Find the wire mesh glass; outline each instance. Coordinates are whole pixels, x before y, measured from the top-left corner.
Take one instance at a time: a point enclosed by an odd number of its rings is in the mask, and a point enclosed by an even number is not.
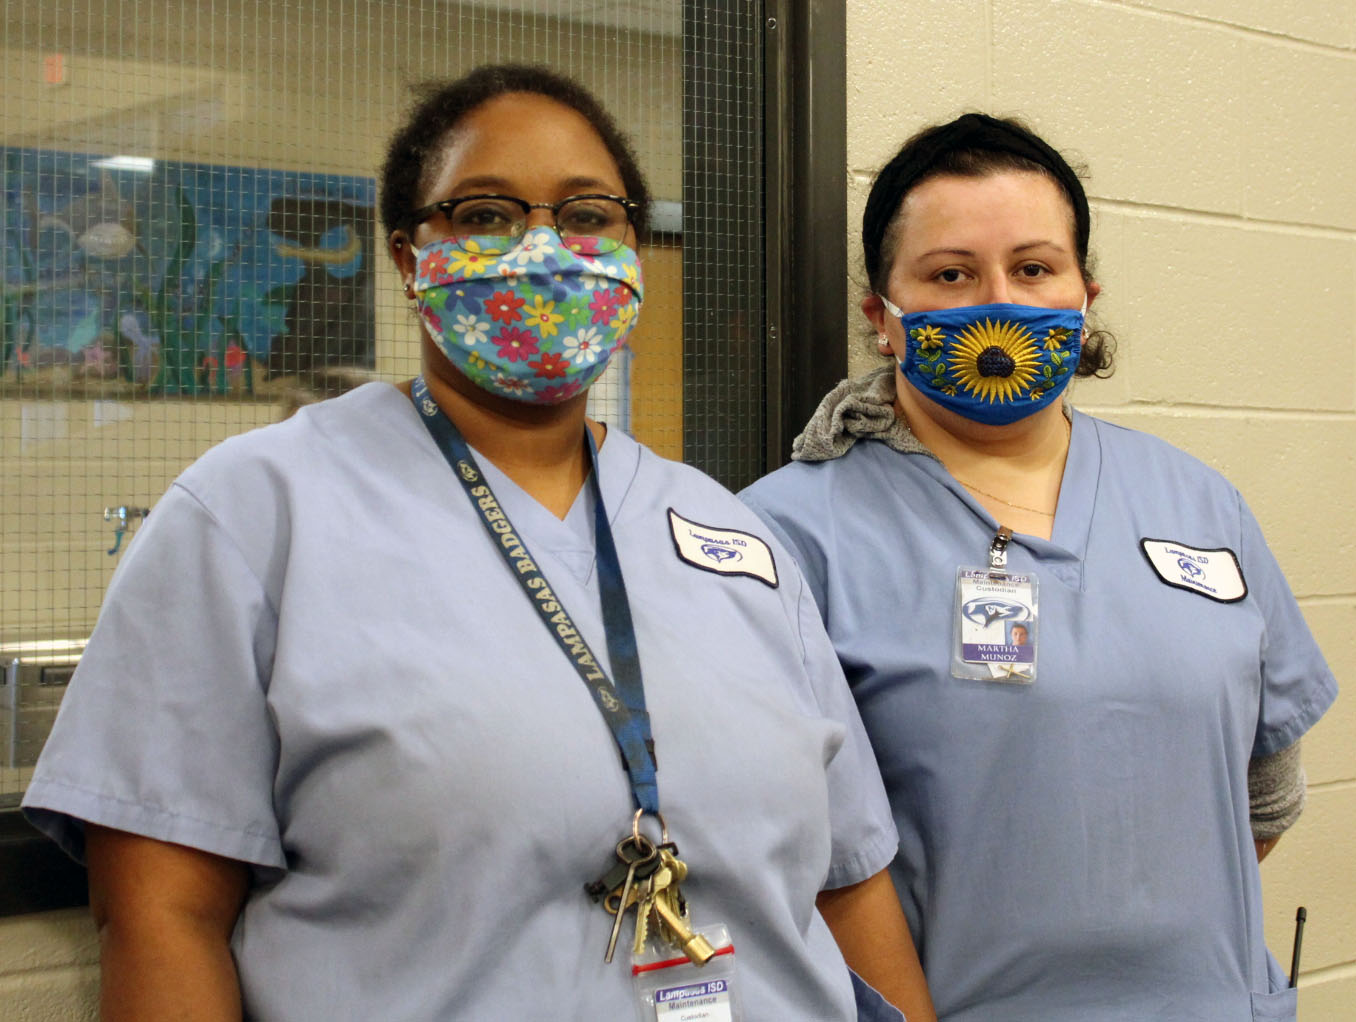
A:
[[[93,626],[111,572],[174,477],[214,443],[369,380],[408,379],[418,368],[418,324],[404,299],[375,217],[376,175],[388,136],[403,116],[414,81],[453,77],[484,61],[541,63],[574,75],[601,98],[633,142],[662,211],[653,243],[643,248],[647,303],[628,353],[590,393],[591,414],[631,432],[666,456],[683,457],[683,256],[678,204],[683,197],[683,8],[679,0],[509,0],[455,3],[438,0],[47,0],[41,4],[5,0],[1,99],[0,186],[4,196],[0,369],[0,560],[0,664],[52,664],[48,674],[24,674],[45,691],[5,690],[6,734],[20,707],[48,709],[63,674],[54,666],[75,658]],[[0,749],[0,800],[14,796],[27,780],[31,747]]]

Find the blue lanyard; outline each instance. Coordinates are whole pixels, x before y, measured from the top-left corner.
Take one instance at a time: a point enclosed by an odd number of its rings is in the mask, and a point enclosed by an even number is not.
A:
[[[634,628],[622,573],[599,482],[596,445],[590,430],[585,429],[591,464],[590,481],[595,499],[595,537],[601,601],[608,653],[616,683],[609,679],[497,500],[461,434],[433,400],[421,375],[413,381],[411,398],[424,423],[478,513],[491,540],[550,632],[585,684],[617,741],[638,809],[658,815],[658,797],[653,740],[645,700]]]

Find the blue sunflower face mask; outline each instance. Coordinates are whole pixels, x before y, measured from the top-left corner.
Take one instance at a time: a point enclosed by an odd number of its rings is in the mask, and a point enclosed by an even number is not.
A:
[[[906,339],[906,354],[898,361],[906,379],[931,400],[974,422],[1004,426],[1033,414],[1057,399],[1072,378],[1081,352],[1084,321],[1084,310],[1052,309],[1002,303],[960,307],[907,314],[882,297],[885,307],[902,322]]]

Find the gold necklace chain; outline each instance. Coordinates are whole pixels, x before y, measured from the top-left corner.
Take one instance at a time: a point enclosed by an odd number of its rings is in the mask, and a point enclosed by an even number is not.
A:
[[[997,501],[1009,507],[1025,511],[1044,517],[1055,517],[1055,511],[1046,511],[1009,501],[1000,496],[983,489],[972,483],[955,477],[964,486],[968,489]],[[1065,416],[1066,432],[1066,444],[1071,440],[1071,421]]]
[[[968,489],[997,501],[1009,507],[1052,518],[1055,516],[1055,512],[1041,510],[1024,505],[1009,501],[1001,497],[964,480],[956,479]]]

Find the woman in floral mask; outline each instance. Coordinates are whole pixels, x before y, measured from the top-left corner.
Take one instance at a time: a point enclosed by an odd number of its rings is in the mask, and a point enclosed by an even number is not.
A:
[[[181,476],[124,559],[27,797],[29,816],[90,865],[91,901],[103,931],[104,1018],[150,1019],[189,1004],[204,1018],[443,1020],[678,1018],[812,1020],[901,1017],[844,960],[919,1020],[934,1017],[887,868],[898,841],[861,721],[801,576],[753,513],[701,473],[655,457],[626,435],[585,418],[586,391],[633,327],[645,292],[635,249],[647,209],[644,181],[614,124],[579,85],[539,68],[487,67],[429,93],[390,144],[381,205],[390,249],[422,328],[422,375],[401,387],[375,382],[215,449]]]
[[[1089,207],[1079,179],[1060,155],[1019,123],[971,113],[912,137],[876,179],[864,214],[863,246],[871,291],[861,306],[890,365],[832,390],[795,444],[794,461],[742,494],[798,557],[847,673],[882,769],[902,841],[893,872],[941,1019],[970,1022],[1294,1018],[1296,996],[1264,945],[1258,862],[1303,806],[1298,740],[1335,698],[1335,682],[1240,494],[1214,471],[1158,440],[1076,413],[1064,399],[1070,379],[1110,368],[1105,336],[1085,329],[1085,311],[1100,292],[1088,269]]]

